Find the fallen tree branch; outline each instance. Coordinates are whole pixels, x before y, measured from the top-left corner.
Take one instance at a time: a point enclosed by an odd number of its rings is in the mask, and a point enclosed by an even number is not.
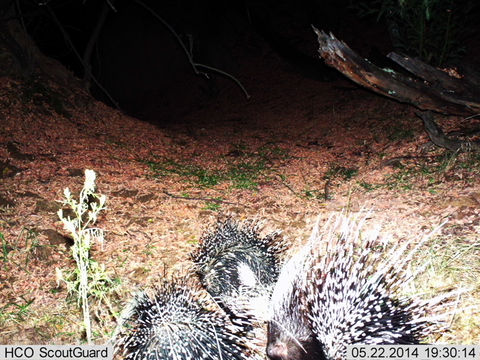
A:
[[[480,88],[469,80],[473,74],[468,74],[468,77],[458,78],[449,75],[445,72],[431,66],[417,59],[391,52],[386,56],[414,75],[428,82],[428,84],[443,100],[459,104],[471,109],[478,109],[480,100]]]
[[[480,99],[479,90],[466,79],[456,79],[439,70],[417,60],[391,53],[389,57],[418,77],[413,78],[402,74],[390,69],[382,69],[357,54],[343,42],[335,38],[333,34],[328,34],[313,27],[318,38],[320,55],[328,65],[332,66],[354,82],[377,93],[388,97],[403,103],[409,103],[422,110],[429,110],[445,114],[470,115],[480,112]]]
[[[250,207],[250,206],[239,203],[236,203],[227,201],[220,199],[215,198],[199,197],[187,197],[179,195],[172,194],[165,190],[163,190],[163,193],[172,198],[179,199],[187,200],[202,201],[209,202],[226,204],[239,206]]]

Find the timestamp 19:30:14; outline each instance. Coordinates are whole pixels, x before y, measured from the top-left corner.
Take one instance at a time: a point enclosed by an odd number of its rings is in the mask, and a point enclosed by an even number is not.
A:
[[[392,360],[431,360],[480,360],[480,346],[468,345],[347,345],[347,360],[375,360],[379,359]]]

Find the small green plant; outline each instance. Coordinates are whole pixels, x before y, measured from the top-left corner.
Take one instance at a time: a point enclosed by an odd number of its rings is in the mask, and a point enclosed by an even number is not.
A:
[[[100,301],[107,301],[106,294],[116,289],[118,281],[112,280],[107,273],[104,266],[90,258],[90,250],[95,241],[103,243],[104,239],[104,233],[102,229],[93,227],[100,212],[105,209],[106,197],[95,192],[95,172],[91,170],[86,170],[83,188],[80,192],[78,202],[67,187],[64,191],[64,205],[70,207],[74,214],[73,219],[69,216],[64,217],[62,208],[58,211],[58,215],[67,230],[73,238],[72,255],[76,263],[76,268],[72,270],[63,270],[57,269],[57,277],[66,283],[69,294],[73,295],[82,309],[83,317],[83,323],[88,343],[91,343],[92,335],[89,300],[96,299]]]
[[[33,303],[34,299],[28,300],[21,296],[20,297],[23,301],[23,303],[13,302],[8,303],[0,308],[0,324],[3,324],[8,321],[13,321],[17,323],[23,322],[30,312],[30,305]]]
[[[412,56],[419,57],[426,62],[436,66],[440,66],[451,60],[458,59],[464,52],[463,44],[470,31],[470,22],[475,21],[472,14],[476,4],[474,0],[459,1],[448,0],[364,0],[351,2],[351,7],[361,16],[375,16],[377,21],[385,20],[393,46],[397,50]]]
[[[379,185],[377,185],[365,182],[366,181],[362,181],[358,182],[358,185],[364,189],[364,190],[368,191],[372,191],[379,187]]]
[[[306,199],[313,200],[323,200],[325,197],[324,193],[322,191],[315,189],[307,189],[303,191],[303,195]]]
[[[43,247],[47,245],[41,245],[38,239],[38,232],[32,229],[23,229],[26,231],[25,240],[25,249],[26,253],[25,262],[25,266],[28,266],[31,256],[35,253],[37,249],[38,249]]]
[[[220,203],[216,202],[206,202],[205,207],[202,209],[204,210],[219,211],[221,207]]]
[[[2,261],[4,264],[5,267],[8,260],[8,255],[11,250],[7,243],[3,234],[4,233],[0,233],[0,239],[2,243],[1,254]]]
[[[398,189],[405,190],[411,190],[413,187],[412,181],[414,181],[415,169],[411,169],[404,167],[400,168],[394,173],[388,176],[386,180],[387,180],[386,187],[391,190]]]

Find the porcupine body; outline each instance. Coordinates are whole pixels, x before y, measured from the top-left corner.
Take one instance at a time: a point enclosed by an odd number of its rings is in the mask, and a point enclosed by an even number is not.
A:
[[[209,294],[187,279],[178,278],[170,281],[162,281],[152,293],[143,292],[138,294],[124,313],[121,328],[116,336],[115,345],[116,353],[121,355],[124,359],[139,360],[210,360],[231,359],[235,360],[258,359],[257,355],[251,351],[243,328],[232,323],[227,315],[211,298]]]
[[[420,245],[408,251],[409,243],[378,253],[377,236],[364,240],[359,236],[362,224],[340,215],[334,224],[323,230],[320,236],[317,228],[306,245],[285,264],[272,295],[272,311],[268,327],[267,355],[273,360],[313,360],[323,359],[336,360],[345,359],[347,344],[411,344],[418,343],[433,331],[442,327],[440,314],[446,314],[445,308],[450,304],[442,301],[451,297],[451,293],[428,300],[414,299],[402,295],[400,289],[415,277],[406,270],[413,255]],[[430,310],[436,313],[437,317],[429,317]]]
[[[229,219],[218,222],[215,228],[202,237],[198,247],[191,255],[195,271],[198,275],[203,285],[212,296],[235,318],[244,320],[250,316],[257,319],[263,316],[259,314],[264,311],[262,304],[268,304],[271,292],[280,272],[281,264],[281,255],[285,248],[284,242],[279,239],[278,233],[273,233],[263,237],[259,235],[259,224],[252,222],[239,223]]]

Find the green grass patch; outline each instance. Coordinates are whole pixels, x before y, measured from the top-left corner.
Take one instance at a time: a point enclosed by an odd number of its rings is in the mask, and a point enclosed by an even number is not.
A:
[[[383,187],[392,190],[401,190],[406,191],[418,188],[423,188],[433,194],[437,192],[437,189],[440,184],[444,183],[446,178],[450,182],[457,180],[461,181],[474,182],[480,175],[480,154],[476,153],[459,153],[448,151],[438,150],[437,155],[418,158],[408,162],[402,163],[398,162],[394,167],[394,173],[387,175],[383,183],[375,184],[371,184],[359,183],[359,186],[368,191]]]
[[[366,191],[369,192],[369,191],[373,191],[380,187],[380,185],[368,183],[364,181],[360,181],[359,183],[358,181],[358,185]]]
[[[324,179],[329,179],[331,180],[335,178],[339,178],[345,181],[347,181],[358,175],[358,169],[356,168],[349,168],[335,164],[332,164],[326,174],[325,173]]]
[[[35,299],[28,300],[21,296],[20,295],[21,302],[10,302],[0,308],[0,325],[4,325],[8,322],[12,321],[16,323],[24,322],[28,320],[30,312],[30,307],[34,300]]]
[[[289,158],[288,151],[275,146],[268,145],[264,145],[254,152],[249,151],[245,145],[241,144],[235,144],[230,152],[226,155],[221,157],[215,168],[207,168],[197,164],[193,164],[189,161],[180,161],[167,158],[159,161],[155,160],[151,160],[145,161],[152,173],[154,177],[158,177],[175,175],[181,177],[184,181],[189,182],[201,187],[212,187],[225,182],[229,182],[232,188],[254,190],[258,189],[260,179],[267,179],[270,174],[275,171],[273,164],[274,160],[284,160]]]
[[[433,238],[425,247],[424,256],[427,257],[430,264],[431,274],[448,280],[450,286],[459,282],[469,284],[470,286],[475,285],[480,287],[480,236],[476,234],[467,235],[462,235],[458,236],[452,235],[446,235]],[[462,231],[463,227],[459,225],[448,226],[448,223],[445,227],[445,232],[457,233]]]
[[[203,206],[202,210],[219,211],[221,208],[221,204],[217,202],[206,202],[204,208]]]
[[[417,254],[412,264],[413,269],[427,265],[426,269],[415,279],[415,287],[414,292],[425,298],[430,298],[455,289],[461,289],[465,290],[456,300],[460,301],[455,307],[457,314],[451,317],[452,321],[450,328],[453,332],[457,331],[467,337],[461,339],[462,343],[472,341],[479,334],[478,327],[480,320],[480,314],[477,307],[480,302],[480,235],[472,231],[465,232],[465,227],[461,225],[448,226],[448,222],[442,230],[442,235],[433,237],[424,244]],[[467,309],[472,306],[474,308],[463,313],[461,309]],[[436,341],[444,341],[436,337]],[[469,335],[474,337],[469,339]]]
[[[383,185],[390,190],[400,189],[405,191],[413,189],[414,185],[413,182],[415,178],[416,169],[404,167],[403,166],[394,173],[386,177],[386,183]]]
[[[255,162],[242,162],[231,164],[227,170],[225,179],[231,181],[234,188],[243,189],[255,190],[258,186],[258,179],[264,174],[267,169],[266,165],[264,161],[257,161]]]

